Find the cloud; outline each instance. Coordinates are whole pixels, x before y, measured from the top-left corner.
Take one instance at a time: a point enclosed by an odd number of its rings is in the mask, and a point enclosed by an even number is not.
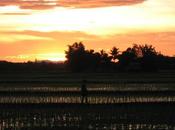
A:
[[[85,0],[87,1],[83,0],[60,0],[60,5],[69,7],[82,8],[89,8],[102,7],[117,6],[131,5],[141,3],[145,1],[146,0]]]
[[[0,6],[12,6],[10,5],[18,6],[23,9],[38,9],[36,10],[42,9],[46,9],[54,7],[56,4],[57,6],[58,0],[1,0],[0,2]]]
[[[6,43],[10,44],[8,43],[13,43],[19,41],[27,41],[25,40],[32,41],[45,40],[49,41],[47,40],[51,41],[53,40],[52,38],[44,36],[45,37],[39,36],[38,36],[30,34],[26,34],[11,32],[0,32],[0,38],[1,36],[0,41],[2,43],[8,44]]]
[[[30,15],[32,13],[0,13],[0,15]]]
[[[8,6],[13,5],[18,6],[23,9],[33,9],[40,10],[52,8],[57,7],[64,7],[81,8],[90,8],[101,7],[118,6],[131,5],[141,3],[147,0],[0,0],[0,6]]]

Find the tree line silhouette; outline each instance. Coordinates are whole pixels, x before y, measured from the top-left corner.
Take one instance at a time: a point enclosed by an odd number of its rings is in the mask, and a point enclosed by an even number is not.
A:
[[[123,71],[121,72],[135,71],[152,72],[157,71],[161,69],[175,69],[175,57],[171,57],[165,56],[155,50],[157,49],[151,45],[146,44],[144,45],[134,44],[133,46],[128,48],[124,51],[119,51],[119,48],[115,47],[112,48],[108,53],[102,49],[100,52],[96,52],[92,49],[86,49],[82,42],[77,43],[77,42],[71,45],[68,45],[68,49],[69,50],[65,51],[66,57],[67,59],[66,64],[69,69],[74,72],[118,72]]]
[[[13,71],[48,71],[69,72],[155,72],[160,70],[164,70],[175,71],[175,57],[164,56],[164,55],[156,51],[155,47],[152,46],[147,44],[143,45],[135,44],[134,43],[132,47],[128,47],[125,51],[120,51],[118,47],[114,47],[108,52],[107,52],[103,49],[98,52],[97,52],[92,49],[86,49],[84,44],[80,42],[78,43],[76,42],[71,45],[68,45],[68,48],[65,52],[67,60],[63,63],[63,62],[56,63],[48,61],[39,61],[31,62],[31,61],[23,63],[13,63],[5,61],[0,61],[0,72]]]

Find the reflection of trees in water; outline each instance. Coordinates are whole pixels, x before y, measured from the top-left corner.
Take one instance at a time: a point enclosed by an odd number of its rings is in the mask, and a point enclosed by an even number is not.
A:
[[[79,129],[98,129],[102,130],[105,129],[112,130],[116,129],[125,130],[148,130],[157,129],[155,130],[164,129],[175,129],[175,111],[174,113],[175,105],[172,103],[163,103],[155,104],[131,104],[109,105],[88,105],[82,104],[52,105],[54,104],[46,105],[41,105],[43,104],[37,105],[0,105],[0,111],[1,109],[0,118],[0,130],[10,129],[14,129],[19,130],[17,129],[33,130],[37,129],[41,130],[64,129],[72,129],[70,130]]]

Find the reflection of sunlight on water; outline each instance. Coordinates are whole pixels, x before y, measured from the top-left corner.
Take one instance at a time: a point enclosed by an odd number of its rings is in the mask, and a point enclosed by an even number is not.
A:
[[[93,104],[108,104],[125,103],[144,103],[169,102],[175,102],[175,96],[169,96],[165,97],[157,96],[113,96],[109,95],[109,96],[96,95],[92,95],[87,97],[88,103]],[[28,95],[20,97],[16,95],[7,96],[3,97],[0,98],[0,103],[38,103],[59,103],[81,103],[81,98],[80,94],[73,94],[68,96],[68,95],[66,96],[62,94],[59,94],[59,96],[55,95],[56,96],[50,96],[46,94],[43,94],[46,96],[41,96],[41,94],[40,94],[36,96],[32,96]]]
[[[101,104],[122,103],[126,103],[159,102],[173,102],[175,101],[175,97],[174,93],[170,93],[164,90],[174,90],[173,84],[146,84],[141,87],[140,88],[140,84],[126,84],[128,85],[120,84],[89,84],[91,85],[87,85],[88,95],[87,100],[88,98],[88,103],[95,104]],[[48,87],[48,84],[42,85],[44,84],[36,84],[38,85],[33,84],[25,86],[26,87],[20,86],[9,86],[4,84],[4,86],[0,87],[0,91],[7,92],[37,92],[37,94],[33,95],[28,94],[21,96],[18,95],[14,93],[12,93],[9,95],[4,96],[0,96],[0,103],[80,103],[81,101],[81,95],[80,84],[59,84],[61,85],[55,84],[50,84]],[[44,93],[44,96],[41,94]],[[155,91],[159,90],[159,92]],[[109,91],[113,91],[112,93]],[[151,92],[146,92],[149,91]]]
[[[67,111],[67,107],[65,110],[61,109],[61,110],[54,111],[50,110],[43,111],[43,112],[39,110],[29,111],[22,112],[22,111],[15,112],[11,111],[4,111],[0,113],[0,129],[2,130],[13,129],[18,130],[25,129],[30,130],[34,128],[34,129],[55,130],[55,128],[59,129],[63,129],[66,128],[75,130],[76,129],[80,129],[85,128],[91,130],[154,130],[171,130],[175,128],[173,124],[160,123],[158,118],[161,120],[161,116],[156,119],[154,116],[150,119],[155,121],[151,122],[148,117],[143,117],[137,114],[133,117],[133,121],[130,117],[133,113],[128,113],[127,110],[125,115],[125,110],[123,111],[119,110],[117,115],[116,112],[118,111],[111,111],[116,113],[110,113],[109,115],[98,112],[98,110],[88,111],[90,113],[83,113],[82,114],[83,110],[73,110]],[[99,110],[102,112],[100,108]],[[104,112],[106,111],[104,108]],[[138,119],[143,118],[140,120]]]
[[[174,110],[175,106],[170,104],[175,101],[175,97],[174,93],[167,95],[164,90],[163,93],[156,95],[156,93],[150,95],[142,93],[141,95],[132,94],[132,90],[139,90],[141,84],[116,84],[119,86],[117,88],[115,84],[93,84],[87,85],[88,93],[88,104],[73,104],[76,103],[81,103],[80,84],[62,84],[58,86],[58,84],[43,84],[31,84],[30,88],[29,86],[22,87],[17,85],[12,87],[11,84],[9,86],[4,84],[4,86],[0,87],[0,91],[5,92],[13,92],[18,91],[22,92],[26,91],[30,92],[29,94],[24,94],[23,96],[15,95],[15,93],[10,93],[10,95],[4,93],[0,96],[0,130],[9,130],[13,129],[18,130],[50,130],[61,129],[82,130],[86,127],[90,130],[171,130],[175,129],[175,119],[174,121],[175,114]],[[3,109],[5,107],[1,103],[13,103],[17,104],[28,103],[36,103],[39,107],[35,108],[27,106],[27,109],[23,108],[18,109],[10,107]],[[158,84],[143,84],[143,90],[147,90],[147,87],[151,87],[152,92],[156,91],[158,87],[162,86],[161,90],[167,89],[168,85],[170,87],[168,89],[174,89],[172,84],[159,84],[156,86]],[[110,90],[116,91],[117,90],[130,91],[128,95],[118,94],[115,93],[111,94],[103,94],[103,91],[107,91]],[[59,105],[55,108],[48,105],[51,103],[55,104],[58,103]],[[166,102],[168,105],[160,104],[158,106],[155,102]],[[60,103],[70,103],[65,105],[69,107],[60,107]],[[31,96],[31,92],[43,92],[38,95],[34,94]],[[151,105],[145,105],[143,102],[152,102]],[[97,91],[101,90],[101,93],[89,93],[97,90]],[[143,103],[139,106],[134,104],[135,102]],[[113,104],[113,103],[125,103],[121,105]],[[45,103],[43,108],[40,103]],[[126,106],[125,105],[130,102],[133,103]],[[45,92],[48,92],[48,96]],[[58,92],[60,93],[53,93]]]

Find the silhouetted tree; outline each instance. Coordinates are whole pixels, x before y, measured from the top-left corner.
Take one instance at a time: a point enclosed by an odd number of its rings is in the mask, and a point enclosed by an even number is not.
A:
[[[101,50],[100,53],[101,60],[100,63],[101,69],[104,71],[110,70],[111,61],[112,57],[107,54],[109,53],[107,53],[103,50]]]
[[[121,71],[126,70],[129,65],[136,60],[137,57],[136,52],[134,48],[127,48],[126,51],[123,51],[122,54],[121,53],[118,57],[119,61],[119,67]]]
[[[68,51],[65,51],[67,60],[67,64],[69,68],[73,71],[80,72],[85,68],[82,67],[84,67],[86,63],[85,59],[86,55],[85,47],[81,42],[79,43],[75,42],[77,43],[75,43],[72,45],[68,45]]]
[[[155,48],[151,45],[145,44],[146,45],[133,44],[133,46],[128,48],[120,54],[118,48],[114,47],[111,49],[109,53],[108,53],[103,50],[99,52],[95,52],[94,50],[90,49],[91,50],[86,50],[84,45],[80,42],[81,43],[75,43],[71,45],[68,46],[68,50],[66,52],[65,50],[67,60],[67,64],[70,69],[71,70],[75,72],[80,72],[89,71],[94,72],[99,71],[103,71],[109,72],[118,70],[123,71],[147,71],[145,72],[152,71],[156,71],[160,68],[167,68],[168,65],[171,68],[175,68],[174,65],[175,58],[170,57],[166,57],[157,52]]]
[[[85,50],[85,46],[80,42],[81,43],[75,43],[72,45],[68,45],[68,49],[69,50],[65,51],[67,60],[66,62],[68,67],[74,72],[92,71],[97,71],[101,70],[105,71],[111,68],[110,67],[112,57],[108,55],[109,54],[104,51],[105,50],[101,50],[100,53],[96,52],[95,51],[91,49],[92,50]]]
[[[158,52],[156,52],[155,47],[151,46],[153,45],[148,45],[146,44],[144,45],[140,45],[139,47],[142,53],[141,65],[143,70],[146,71],[157,71],[158,67]]]
[[[93,72],[97,71],[98,67],[99,69],[100,61],[100,56],[99,55],[95,53],[95,51],[91,49],[92,50],[86,50],[86,58],[85,56],[86,60],[86,71],[93,71]]]
[[[119,48],[114,47],[110,50],[110,54],[112,57],[113,62],[117,62],[117,61],[119,54]]]
[[[125,51],[119,56],[119,62],[120,66],[122,69],[126,69],[127,68],[132,69],[131,67],[135,68],[134,69],[138,68],[144,71],[156,71],[158,68],[157,62],[158,58],[158,52],[156,52],[155,48],[151,45],[146,45],[148,44],[142,45],[134,44],[132,48],[129,48]]]

